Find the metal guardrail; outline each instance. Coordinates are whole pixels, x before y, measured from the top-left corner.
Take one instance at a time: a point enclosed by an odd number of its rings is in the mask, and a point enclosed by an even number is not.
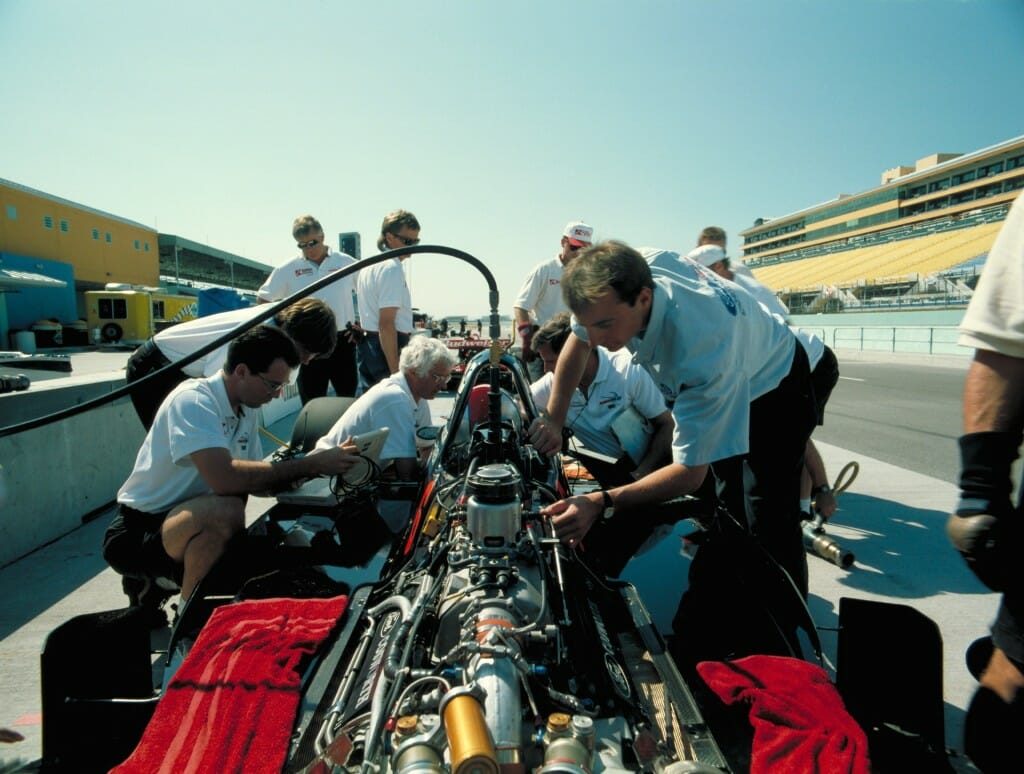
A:
[[[937,355],[957,355],[967,357],[973,355],[973,350],[960,346],[957,342],[959,331],[958,326],[830,326],[824,327],[800,326],[802,330],[807,330],[817,335],[833,349],[850,349],[864,351],[900,352]]]

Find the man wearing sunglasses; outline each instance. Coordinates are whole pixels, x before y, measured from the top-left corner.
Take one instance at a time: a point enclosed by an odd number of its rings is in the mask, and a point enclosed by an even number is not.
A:
[[[280,329],[259,324],[231,342],[222,370],[209,378],[185,380],[162,403],[140,449],[132,472],[117,494],[118,510],[104,537],[103,556],[115,570],[125,576],[124,588],[134,603],[157,607],[179,586],[184,601],[227,549],[228,543],[245,530],[245,503],[248,495],[273,490],[296,480],[343,473],[357,460],[355,446],[346,439],[316,455],[273,462],[264,461],[258,430],[258,409],[280,393],[301,360],[293,340]]]
[[[522,350],[521,357],[528,370],[532,382],[542,377],[543,367],[531,346],[533,333],[542,325],[554,317],[556,313],[569,311],[562,297],[561,288],[561,278],[564,267],[575,257],[577,251],[592,244],[593,228],[585,223],[577,221],[567,223],[561,238],[560,251],[556,256],[536,266],[526,278],[513,303],[513,315]]]
[[[305,404],[313,398],[326,395],[328,380],[338,396],[354,396],[357,386],[354,325],[355,311],[353,296],[355,289],[355,277],[350,275],[326,286],[311,296],[325,301],[334,313],[339,333],[334,349],[302,365],[297,381],[301,402]],[[301,215],[293,222],[292,233],[301,254],[273,270],[257,294],[261,303],[282,300],[332,273],[350,266],[356,262],[354,257],[332,250],[324,241],[324,232],[318,220],[311,215]]]
[[[399,253],[392,259],[380,262],[361,270],[358,279],[358,291],[360,322],[364,335],[357,348],[358,382],[357,395],[362,395],[374,385],[399,371],[399,354],[408,341],[414,326],[411,297],[401,263],[411,256]],[[420,224],[413,213],[403,210],[394,210],[384,217],[377,245],[380,251],[396,251],[419,244]]]

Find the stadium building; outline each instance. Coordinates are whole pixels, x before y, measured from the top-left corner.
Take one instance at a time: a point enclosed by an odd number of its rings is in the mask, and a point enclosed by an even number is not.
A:
[[[758,218],[752,227],[741,232],[744,263],[796,313],[966,305],[989,250],[1012,202],[1024,186],[1024,136],[966,154],[935,154],[919,160],[914,166],[900,166],[884,171],[879,187],[854,195],[840,195],[837,199],[778,218]]]

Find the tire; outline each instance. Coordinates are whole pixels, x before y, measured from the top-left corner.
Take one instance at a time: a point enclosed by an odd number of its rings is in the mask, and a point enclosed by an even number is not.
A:
[[[123,333],[121,326],[115,323],[106,323],[101,330],[101,337],[103,342],[116,342],[121,340]]]

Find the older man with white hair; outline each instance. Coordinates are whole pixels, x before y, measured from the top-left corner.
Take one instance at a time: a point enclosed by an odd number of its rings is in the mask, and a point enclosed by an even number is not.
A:
[[[398,479],[409,480],[417,478],[419,470],[416,439],[416,429],[431,425],[431,415],[428,403],[446,386],[458,358],[440,340],[417,335],[400,351],[399,371],[373,386],[350,406],[328,432],[317,443],[314,452],[336,446],[347,438],[387,426],[391,430],[380,456],[382,468],[393,462]]]

